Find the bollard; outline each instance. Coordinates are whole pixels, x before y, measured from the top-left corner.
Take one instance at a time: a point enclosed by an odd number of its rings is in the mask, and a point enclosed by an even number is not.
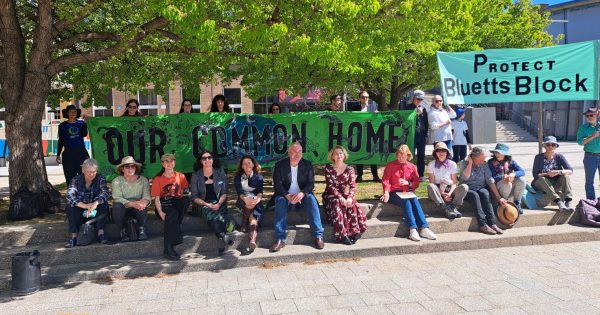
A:
[[[36,249],[32,252],[25,252],[19,253],[12,257],[11,267],[12,287],[12,291],[17,295],[27,295],[39,291],[41,287],[41,269],[40,262],[38,261],[40,253]]]

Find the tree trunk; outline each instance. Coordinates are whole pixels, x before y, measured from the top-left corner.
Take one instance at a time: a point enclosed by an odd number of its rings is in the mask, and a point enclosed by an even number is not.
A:
[[[35,192],[40,192],[47,179],[42,142],[41,125],[46,100],[49,92],[50,82],[44,75],[29,73],[24,86],[28,87],[15,104],[7,103],[6,132],[6,140],[10,151],[9,158],[9,187],[11,196],[23,187]]]

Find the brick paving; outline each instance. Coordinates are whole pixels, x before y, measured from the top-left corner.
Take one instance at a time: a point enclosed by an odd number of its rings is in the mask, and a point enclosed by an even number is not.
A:
[[[9,292],[0,293],[1,314],[244,314],[378,314],[445,314],[456,313],[491,314],[600,314],[600,242],[586,242],[549,245],[365,258],[353,261],[309,265],[299,263],[268,269],[257,267],[238,268],[213,272],[197,272],[148,278],[109,280],[68,284],[55,287],[44,287],[42,291],[23,297],[11,297]]]

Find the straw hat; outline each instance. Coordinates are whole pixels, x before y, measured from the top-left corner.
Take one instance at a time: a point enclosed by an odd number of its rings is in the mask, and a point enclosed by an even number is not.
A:
[[[500,205],[498,206],[497,213],[499,221],[504,224],[510,226],[514,225],[518,220],[519,218],[519,214],[518,210],[515,205],[511,202],[507,202],[504,206]]]
[[[135,159],[131,156],[125,156],[121,161],[121,162],[116,168],[119,173],[121,173],[124,166],[130,164],[136,164],[138,171],[140,167],[141,169],[142,164],[135,161]]]

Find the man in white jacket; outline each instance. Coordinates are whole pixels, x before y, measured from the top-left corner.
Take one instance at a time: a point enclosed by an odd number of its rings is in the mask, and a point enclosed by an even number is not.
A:
[[[444,142],[448,148],[451,148],[453,138],[452,131],[452,126],[451,119],[456,118],[456,112],[449,106],[444,104],[443,98],[439,95],[435,95],[433,99],[433,103],[428,115],[428,119],[430,131],[431,131],[430,136],[434,145],[439,142]]]

